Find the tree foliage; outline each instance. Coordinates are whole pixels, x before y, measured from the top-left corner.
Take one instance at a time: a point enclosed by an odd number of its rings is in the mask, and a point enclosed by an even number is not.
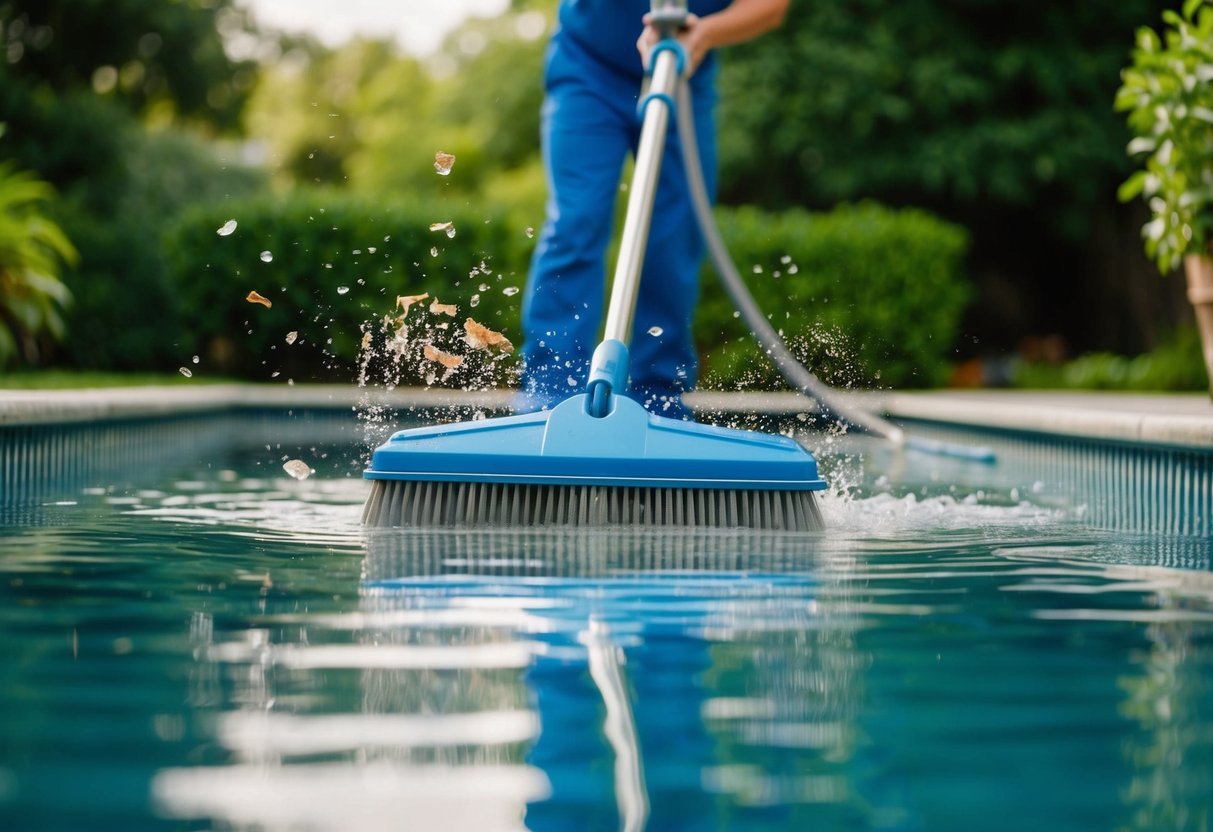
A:
[[[161,122],[180,116],[223,129],[236,128],[245,97],[254,79],[255,65],[251,60],[233,61],[225,51],[222,33],[232,36],[249,25],[243,13],[232,0],[159,0],[155,2],[116,2],[112,0],[0,0],[1,42],[11,78],[57,94],[89,89],[124,102],[132,111],[140,114],[158,113]]]
[[[1123,151],[1128,134],[1110,106],[1135,28],[1166,5],[1158,0],[1029,4],[1007,0],[851,0],[842,4],[795,0],[786,26],[730,53],[722,85],[724,136],[721,153],[726,193],[733,199],[775,205],[832,202],[864,196],[952,205],[995,204],[1042,207],[1071,235],[1086,233],[1082,209],[1108,193],[1108,183],[1126,168]],[[780,170],[780,177],[764,176],[751,168],[757,137],[761,137],[763,169]]]
[[[199,137],[237,130],[243,102],[255,68],[252,62],[233,60],[225,50],[225,37],[236,37],[245,23],[233,0],[167,0],[151,3],[111,0],[0,0],[0,45],[6,52],[0,67],[0,118],[9,128],[0,139],[0,158],[11,159],[53,185],[59,198],[46,207],[78,249],[79,259],[62,274],[75,302],[66,317],[67,333],[58,358],[83,367],[156,369],[174,365],[173,328],[179,323],[158,240],[162,226],[191,201],[247,193],[261,179]]]
[[[15,359],[36,360],[40,342],[48,337],[58,339],[64,336],[63,309],[70,300],[70,294],[60,279],[62,267],[76,260],[76,250],[61,229],[44,212],[53,192],[50,186],[27,172],[16,171],[10,164],[0,165],[0,368]]]

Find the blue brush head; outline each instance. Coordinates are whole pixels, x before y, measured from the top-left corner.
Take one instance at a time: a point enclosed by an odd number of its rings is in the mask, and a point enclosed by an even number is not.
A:
[[[611,396],[609,412],[603,417],[590,416],[586,394],[571,397],[547,412],[401,430],[376,450],[364,478],[372,480],[622,486],[627,487],[815,491],[826,488],[814,457],[791,438],[679,421],[651,414],[638,403],[624,396]]]

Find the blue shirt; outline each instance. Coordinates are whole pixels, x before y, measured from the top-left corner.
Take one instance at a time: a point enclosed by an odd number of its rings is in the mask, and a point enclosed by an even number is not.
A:
[[[568,38],[582,51],[614,71],[638,83],[645,73],[635,44],[643,29],[642,17],[650,10],[650,0],[561,0],[558,13],[558,28],[553,39]],[[688,0],[689,11],[701,17],[720,11],[730,5],[731,0]],[[696,76],[711,77],[715,59],[710,52],[696,72]]]

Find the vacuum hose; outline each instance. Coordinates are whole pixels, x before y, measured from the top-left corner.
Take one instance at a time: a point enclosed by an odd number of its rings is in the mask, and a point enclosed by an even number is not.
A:
[[[902,429],[882,417],[842,401],[835,390],[822,382],[794,357],[754,300],[735,266],[715,223],[699,156],[689,84],[684,77],[678,84],[676,120],[694,211],[716,271],[727,294],[761,347],[788,383],[797,391],[815,400],[829,414],[839,421],[884,438],[896,446],[991,463],[995,455],[988,449],[907,436]]]

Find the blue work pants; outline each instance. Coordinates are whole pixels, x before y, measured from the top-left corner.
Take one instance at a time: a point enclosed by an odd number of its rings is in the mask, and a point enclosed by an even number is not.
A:
[[[541,140],[548,181],[548,200],[545,223],[532,261],[523,308],[523,381],[518,410],[532,410],[550,406],[585,388],[590,357],[600,337],[604,304],[607,251],[623,165],[628,153],[636,151],[642,122],[637,109],[639,83],[607,67],[558,35],[549,48]],[[698,295],[698,273],[704,245],[695,220],[673,113],[662,162],[631,337],[631,395],[655,413],[677,417],[685,416],[680,394],[695,384],[699,367],[691,333],[691,323]],[[696,135],[709,193],[714,195],[716,158],[714,119],[715,96],[710,83],[696,83],[694,101]]]

